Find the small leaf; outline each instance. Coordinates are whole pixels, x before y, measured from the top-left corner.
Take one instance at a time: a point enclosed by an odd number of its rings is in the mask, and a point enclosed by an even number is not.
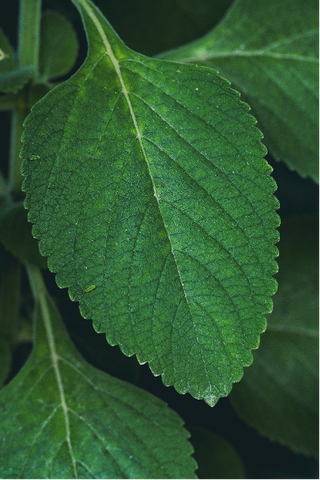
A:
[[[314,0],[306,2],[302,0],[266,0],[257,2],[256,0],[236,0],[222,22],[203,38],[171,52],[163,53],[160,57],[178,61],[193,62],[214,68],[231,81],[249,103],[265,136],[266,145],[276,159],[285,161],[288,166],[303,176],[309,175],[318,181],[318,72],[319,68],[318,51],[318,2]]]
[[[70,298],[79,302],[82,316],[93,319],[95,330],[106,333],[110,345],[118,344],[126,355],[136,354],[140,363],[148,362],[155,375],[162,374],[165,385],[173,385],[181,393],[189,392],[213,405],[219,397],[228,395],[233,382],[241,379],[244,365],[252,363],[251,348],[257,348],[260,334],[265,328],[264,314],[272,308],[271,296],[277,287],[274,279],[278,218],[275,212],[278,204],[274,196],[275,184],[270,175],[271,169],[262,156],[266,153],[254,121],[235,91],[211,69],[151,59],[134,53],[125,47],[100,12],[90,2],[75,2],[82,13],[89,41],[89,54],[82,68],[69,80],[52,91],[34,107],[26,122],[22,149],[24,182],[29,220],[34,223],[33,234],[40,239],[40,251],[49,257],[49,268],[58,273],[56,279],[59,287],[69,287]],[[39,155],[42,161],[30,161],[30,155]],[[97,286],[88,294],[85,290],[91,285]]]
[[[14,56],[14,52],[12,47],[7,37],[4,33],[2,29],[0,27],[0,79],[2,74],[15,68]]]
[[[41,268],[46,268],[46,260],[39,253],[38,246],[38,242],[32,237],[30,225],[27,220],[27,215],[22,202],[18,202],[14,203],[5,203],[1,204],[0,217],[0,240],[7,250],[24,263],[27,262],[38,266]]]
[[[318,456],[318,409],[319,403],[318,394],[319,390],[318,377],[318,348],[319,344],[318,321],[318,221],[308,218],[284,220],[280,230],[279,289],[274,300],[274,312],[269,316],[267,332],[262,336],[260,349],[255,354],[255,360],[252,366],[247,370],[241,383],[235,386],[229,398],[239,415],[250,425],[254,427],[262,434],[287,446],[300,453]]]
[[[43,14],[41,22],[41,33],[40,50],[39,69],[42,80],[46,80],[61,76],[69,72],[74,65],[78,52],[78,42],[76,34],[70,22],[58,13],[49,11]]]
[[[196,478],[194,472],[196,465],[191,455],[192,445],[187,441],[188,433],[182,426],[182,420],[160,400],[150,394],[127,383],[116,379],[92,367],[83,360],[70,342],[53,303],[47,296],[45,301],[40,301],[37,317],[37,331],[35,348],[27,363],[11,383],[0,392],[1,456],[0,472],[1,478]]]

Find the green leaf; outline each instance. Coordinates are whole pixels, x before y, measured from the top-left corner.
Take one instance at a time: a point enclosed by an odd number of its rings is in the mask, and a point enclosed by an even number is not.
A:
[[[42,268],[46,268],[47,264],[46,260],[39,253],[37,241],[32,236],[31,231],[31,227],[27,220],[27,215],[22,202],[10,203],[1,204],[0,217],[0,240],[7,250],[24,263],[30,263],[38,266]]]
[[[39,67],[41,79],[45,81],[49,79],[61,76],[69,72],[74,65],[78,52],[78,42],[77,37],[72,25],[66,18],[55,12],[49,12],[43,14],[41,22],[41,33],[40,50]]]
[[[231,81],[249,103],[265,136],[266,145],[276,159],[285,161],[289,167],[295,170],[301,175],[318,179],[318,72],[319,68],[318,51],[318,2],[314,0],[307,2],[303,0],[266,0],[258,2],[254,0],[236,0],[221,23],[203,38],[177,50],[163,54],[163,58],[206,65],[214,68]]]
[[[40,239],[40,252],[49,256],[49,268],[56,273],[59,287],[69,287],[69,297],[79,302],[82,316],[93,319],[95,330],[106,333],[110,345],[118,344],[126,355],[136,354],[140,363],[148,362],[154,374],[162,374],[165,385],[174,385],[178,392],[188,392],[212,405],[229,393],[233,382],[241,379],[244,365],[252,363],[251,349],[258,347],[260,333],[266,328],[264,314],[272,309],[271,295],[275,292],[276,283],[272,276],[278,270],[275,262],[278,218],[275,212],[278,204],[273,194],[276,187],[270,175],[271,168],[263,158],[265,150],[253,118],[234,90],[211,69],[151,59],[134,53],[125,47],[100,12],[90,3],[84,0],[75,3],[81,11],[89,40],[89,54],[82,68],[69,80],[52,91],[34,107],[25,124],[22,153],[26,204],[35,237]],[[33,154],[41,158],[37,161],[29,160]],[[85,292],[92,285],[96,286],[91,292]]]
[[[192,426],[187,428],[191,434],[191,441],[194,447],[195,451],[194,455],[198,465],[197,473],[199,478],[216,479],[227,479],[246,478],[243,463],[239,455],[229,442],[219,435],[215,434],[210,431],[198,426]]]
[[[254,354],[254,364],[247,370],[241,383],[235,386],[229,398],[240,416],[262,434],[287,446],[300,453],[318,456],[318,409],[319,403],[318,394],[319,390],[318,377],[318,252],[318,220],[302,217],[295,219],[285,220],[280,230],[281,236],[279,266],[279,289],[274,300],[274,312],[269,316],[267,332],[262,336],[260,350]]]
[[[36,341],[33,353],[24,367],[11,383],[0,392],[1,454],[0,474],[2,478],[196,478],[194,472],[196,465],[191,455],[192,448],[187,439],[189,435],[182,425],[182,420],[160,400],[150,394],[127,383],[112,377],[86,363],[71,344],[54,304],[43,290],[39,289],[39,281],[32,268],[33,280],[39,293]]]

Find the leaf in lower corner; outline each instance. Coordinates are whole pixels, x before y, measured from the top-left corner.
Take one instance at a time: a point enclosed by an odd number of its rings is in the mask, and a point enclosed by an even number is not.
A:
[[[285,161],[290,168],[295,170],[304,177],[308,175],[318,181],[319,177],[318,166],[318,134],[319,130],[318,113],[319,40],[318,13],[319,6],[317,0],[311,0],[307,3],[303,0],[266,0],[257,2],[253,0],[236,0],[223,20],[208,34],[202,38],[171,52],[161,54],[162,58],[186,62],[190,61],[217,69],[222,75],[231,80],[233,84],[250,104],[264,134],[267,147],[276,159]]]
[[[38,312],[36,346],[27,363],[11,383],[0,392],[1,457],[0,472],[1,478],[196,478],[194,472],[196,465],[191,455],[192,445],[187,441],[188,433],[182,426],[182,420],[160,400],[132,385],[112,377],[86,363],[74,348],[70,341],[53,304],[48,300],[47,319],[50,323],[53,337],[46,336],[42,321],[42,313]]]
[[[253,118],[230,85],[210,69],[151,59],[134,53],[125,47],[100,12],[89,1],[74,1],[82,14],[89,42],[89,55],[82,67],[72,78],[52,91],[35,106],[25,125],[22,154],[26,204],[35,237],[40,239],[40,251],[49,257],[48,267],[56,273],[59,287],[68,287],[71,298],[79,302],[82,316],[92,318],[96,331],[105,332],[110,345],[118,344],[126,355],[136,354],[141,363],[148,362],[154,374],[162,374],[165,385],[173,385],[181,393],[188,392],[212,405],[229,393],[233,382],[241,379],[243,366],[252,363],[251,349],[258,347],[260,333],[266,328],[264,314],[270,311],[276,286],[274,279],[278,218],[275,211],[278,205],[274,196],[275,184],[270,175],[271,169],[263,157],[265,150]],[[31,155],[41,156],[41,162],[29,161]],[[92,285],[96,286],[91,292],[85,291]]]

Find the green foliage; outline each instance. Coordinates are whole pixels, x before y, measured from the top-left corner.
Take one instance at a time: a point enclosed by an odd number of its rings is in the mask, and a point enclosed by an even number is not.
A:
[[[37,242],[32,238],[31,231],[31,226],[27,221],[27,217],[22,202],[3,202],[0,214],[0,240],[10,253],[16,257],[22,262],[26,262],[37,265],[41,268],[46,268],[46,259],[42,256],[39,253]]]
[[[271,296],[276,292],[278,205],[274,192],[276,188],[261,140],[263,136],[273,157],[286,163],[278,164],[268,157],[275,169],[282,214],[318,213],[311,200],[317,185],[287,170],[286,166],[317,179],[317,113],[315,109],[317,96],[316,3],[241,0],[209,2],[174,1],[126,0],[108,2],[85,0],[45,2],[21,0],[17,48],[1,5],[6,33],[0,33],[0,111],[12,111],[8,161],[0,172],[0,386],[0,437],[1,451],[0,476],[4,478],[195,478],[195,469],[200,478],[264,478],[314,477],[315,461],[298,455],[316,456],[318,415],[317,242],[316,220],[309,217],[283,221],[281,226],[279,287],[272,312]],[[220,18],[225,9],[225,16],[205,37],[152,59],[127,48],[106,20],[105,13],[129,44],[150,55],[195,39]],[[0,130],[0,141],[5,145],[6,127]],[[88,53],[83,48],[83,28],[87,38]],[[251,105],[262,133],[243,98]],[[61,291],[52,281],[45,257]],[[24,178],[21,192],[20,161]],[[279,468],[276,451],[282,459]]]
[[[276,270],[275,258],[278,220],[274,212],[278,204],[272,194],[276,186],[270,176],[270,168],[261,157],[265,152],[253,119],[234,91],[211,70],[154,60],[137,55],[124,46],[98,11],[88,6],[81,7],[89,42],[89,55],[79,72],[37,104],[26,121],[22,148],[24,183],[29,218],[34,224],[34,236],[40,239],[40,252],[49,257],[49,268],[56,273],[59,287],[69,287],[71,299],[79,301],[82,316],[92,319],[97,331],[106,333],[109,344],[118,344],[126,355],[136,354],[141,363],[148,361],[153,372],[162,375],[165,385],[174,385],[180,393],[188,392],[212,405],[230,392],[232,382],[240,380],[243,366],[252,363],[251,350],[258,345],[258,336],[265,328],[264,314],[271,310],[269,298],[275,291],[275,283],[271,276]],[[64,123],[64,130],[56,130],[59,121]],[[89,295],[87,285],[97,286]]]
[[[229,442],[219,435],[213,433],[203,428],[190,426],[188,428],[192,436],[192,442],[195,448],[195,452],[196,459],[199,465],[198,474],[200,478],[209,478],[213,479],[230,478],[245,478],[244,466],[240,457]]]
[[[41,24],[40,50],[39,57],[40,75],[43,81],[64,75],[70,71],[76,60],[78,52],[78,42],[76,34],[70,22],[62,16],[50,11],[43,14]]]
[[[30,269],[34,286],[37,290],[36,319],[37,328],[33,353],[21,371],[9,385],[3,389],[0,404],[0,420],[2,431],[2,458],[0,474],[4,478],[194,478],[195,463],[191,456],[191,446],[187,441],[187,432],[181,428],[182,420],[162,402],[151,395],[127,383],[111,377],[87,364],[79,355],[69,340],[55,306],[45,292],[38,273]]]
[[[274,300],[274,311],[268,319],[268,328],[262,339],[262,343],[253,365],[245,374],[242,382],[236,386],[230,398],[239,415],[265,435],[286,445],[297,451],[305,454],[318,455],[318,428],[319,422],[318,407],[319,403],[318,378],[318,358],[319,336],[318,313],[319,294],[318,281],[318,219],[301,217],[284,221],[280,229],[281,237],[279,248],[283,253],[279,259],[279,289]]]
[[[286,0],[279,2],[275,0],[266,0],[258,2],[254,0],[237,0],[219,25],[203,38],[172,52],[164,54],[164,58],[186,62],[190,61],[215,68],[224,76],[232,81],[250,104],[264,134],[267,147],[275,158],[285,161],[289,167],[295,169],[303,176],[309,175],[318,180],[318,133],[319,129],[318,114],[318,2],[314,0]]]

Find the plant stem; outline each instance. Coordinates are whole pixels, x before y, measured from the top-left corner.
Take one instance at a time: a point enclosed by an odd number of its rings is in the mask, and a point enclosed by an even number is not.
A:
[[[19,21],[18,53],[18,61],[20,68],[28,65],[32,65],[36,67],[36,76],[38,72],[40,37],[41,4],[41,0],[20,0]]]
[[[20,0],[19,21],[18,48],[18,66],[23,67],[29,65],[35,66],[35,78],[38,74],[40,35],[41,5],[41,0]],[[21,137],[23,129],[23,122],[29,111],[23,103],[17,104],[12,113],[12,123],[10,147],[9,184],[11,193],[18,193],[20,190],[22,177],[20,173],[21,161],[19,154],[21,147]]]

